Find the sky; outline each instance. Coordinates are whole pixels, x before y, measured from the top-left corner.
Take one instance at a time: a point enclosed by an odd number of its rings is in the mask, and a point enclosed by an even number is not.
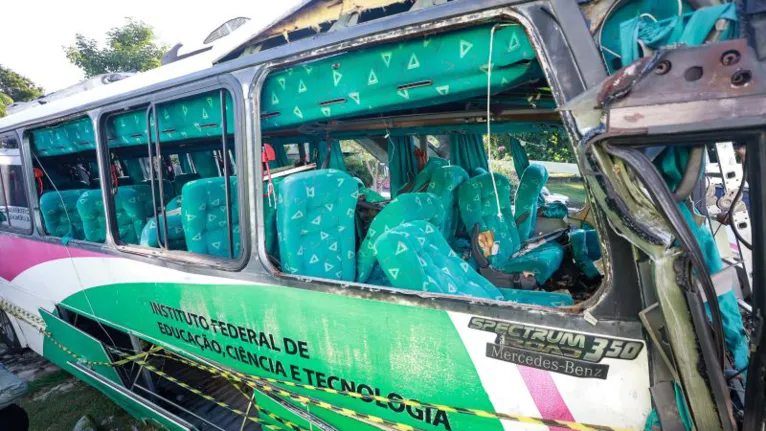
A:
[[[4,2],[2,9],[3,36],[0,42],[0,64],[25,76],[44,88],[47,93],[75,84],[84,78],[82,72],[68,61],[63,48],[74,42],[76,32],[103,43],[106,32],[112,28],[123,25],[128,17],[145,22],[153,27],[158,40],[170,46],[183,41],[199,43],[212,31],[229,19],[241,16],[247,17],[266,26],[298,4],[301,0],[215,0],[211,1],[187,0],[132,0],[128,2],[106,2],[102,0],[16,0]]]

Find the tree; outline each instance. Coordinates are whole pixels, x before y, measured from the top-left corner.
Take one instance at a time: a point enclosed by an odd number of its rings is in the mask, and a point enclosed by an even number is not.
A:
[[[143,22],[127,18],[127,23],[121,27],[116,27],[107,32],[105,49],[100,47],[96,40],[87,38],[83,35],[78,33],[75,37],[75,43],[65,48],[67,58],[84,72],[87,78],[106,73],[127,72],[141,72],[161,66],[161,57],[167,50],[167,46],[156,42],[153,28]]]
[[[0,118],[6,116],[6,107],[12,103],[13,103],[13,101],[10,97],[3,93],[0,93]]]
[[[35,84],[29,79],[17,73],[10,69],[0,65],[0,92],[15,101],[27,101],[38,98],[43,95],[43,89]]]
[[[17,73],[10,69],[0,65],[0,117],[6,116],[6,107],[15,101],[21,102],[38,98],[44,94],[43,89],[35,84],[29,79]]]

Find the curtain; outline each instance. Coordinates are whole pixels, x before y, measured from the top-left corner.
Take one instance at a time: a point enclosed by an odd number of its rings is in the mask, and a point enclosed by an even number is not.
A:
[[[181,166],[183,173],[187,174],[192,173],[192,169],[188,159],[188,153],[179,153],[178,156]]]
[[[318,168],[321,169],[324,162],[327,157],[327,150],[328,146],[326,140],[317,140],[310,142],[310,160],[312,163],[316,163]],[[336,140],[332,140],[330,144],[330,156],[328,168],[346,171],[345,161],[344,161],[342,152],[340,142]]]
[[[450,136],[450,161],[452,165],[462,166],[470,175],[474,169],[479,168],[488,169],[488,164],[487,155],[484,146],[483,139],[483,135],[479,134],[455,134]]]
[[[209,151],[203,151],[191,153],[191,156],[198,174],[203,178],[217,177],[219,173],[218,167],[212,153]]]
[[[144,175],[140,163],[138,159],[125,159],[120,161],[125,170],[127,175],[137,184],[144,180]]]
[[[285,149],[285,145],[280,143],[275,144],[271,143],[271,145],[274,150],[275,154],[275,160],[269,162],[269,168],[272,169],[287,166],[291,164],[288,158],[287,153]]]
[[[516,173],[520,177],[529,165],[530,163],[527,155],[519,140],[511,136],[510,141],[511,141],[510,148],[512,159]]]
[[[388,162],[390,174],[390,186],[391,198],[395,197],[398,191],[412,178],[417,174],[417,161],[414,150],[413,138],[410,136],[396,136],[388,138]]]

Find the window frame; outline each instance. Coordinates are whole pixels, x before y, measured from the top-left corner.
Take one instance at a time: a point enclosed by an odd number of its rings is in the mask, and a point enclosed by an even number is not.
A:
[[[89,119],[94,132],[94,136],[97,136],[97,126],[89,112],[80,112],[44,122],[31,125],[19,131],[23,133],[23,145],[25,149],[29,148],[29,155],[23,159],[33,164],[35,157],[32,148],[32,143],[30,136],[32,131],[65,123],[85,118]],[[63,237],[57,236],[49,233],[45,227],[40,206],[40,197],[35,194],[35,199],[30,201],[30,205],[34,202],[33,210],[39,221],[39,234],[43,239],[63,242]],[[107,244],[108,238],[103,242],[96,242],[85,239],[70,238],[68,242],[75,244],[83,244],[97,247],[102,247]],[[94,150],[96,155],[95,162],[99,170],[98,173],[99,178],[102,176],[100,171],[98,142]],[[34,175],[28,178],[31,189],[36,191]],[[90,189],[102,191],[102,187]]]
[[[228,146],[229,150],[234,150],[235,155],[239,152],[237,160],[229,166],[239,174],[248,172],[244,162],[247,157],[244,130],[244,98],[240,83],[230,75],[220,75],[201,82],[191,84],[178,88],[166,88],[148,95],[128,99],[104,106],[96,111],[94,116],[98,119],[97,144],[100,152],[99,165],[107,170],[110,165],[110,151],[106,135],[106,122],[110,116],[121,113],[142,110],[148,115],[152,106],[175,101],[214,91],[225,90],[231,95],[233,103],[233,146]],[[102,192],[106,194],[105,204],[107,213],[107,242],[119,252],[145,257],[157,258],[184,265],[198,266],[234,272],[242,270],[247,264],[250,252],[248,199],[247,192],[247,182],[240,176],[238,182],[236,199],[238,199],[240,236],[240,254],[232,259],[194,253],[183,250],[169,250],[119,242],[114,201],[111,191],[112,187],[111,175],[107,175],[107,181],[102,181]],[[146,159],[149,159],[149,145],[146,145]],[[157,145],[152,136],[151,146]]]
[[[0,133],[0,139],[10,138],[16,140],[17,147],[13,149],[0,148],[0,157],[4,156],[18,159],[21,172],[21,183],[27,202],[26,207],[28,211],[29,221],[29,228],[16,227],[9,221],[8,225],[0,224],[0,230],[6,232],[11,232],[26,235],[32,235],[35,228],[34,216],[28,183],[29,173],[27,167],[26,159],[24,149],[24,141],[16,132]],[[0,176],[0,192],[4,193],[4,189],[2,176]],[[14,155],[5,155],[9,151],[18,152]],[[15,165],[7,165],[0,162],[0,166],[17,166]],[[7,207],[7,197],[4,197]]]
[[[262,63],[252,79],[247,97],[252,106],[250,114],[252,123],[250,131],[253,137],[253,187],[256,198],[253,204],[255,211],[253,247],[264,269],[270,276],[291,287],[298,281],[322,285],[324,289],[346,288],[351,287],[359,291],[370,290],[392,295],[413,294],[450,303],[476,303],[482,306],[493,305],[505,308],[521,307],[525,310],[540,308],[530,305],[436,293],[424,294],[418,291],[404,292],[400,289],[351,281],[343,281],[286,273],[279,270],[269,260],[265,245],[265,221],[262,200],[256,199],[264,194],[263,168],[260,163],[263,143],[261,110],[262,102],[262,92],[267,78],[272,73],[311,61],[330,57],[337,54],[417,36],[423,34],[422,26],[408,25],[402,27],[383,29],[374,34],[366,34],[350,43],[347,39],[340,43],[326,45],[311,51],[297,51],[288,56],[279,56]],[[448,32],[467,26],[475,25],[495,19],[515,20],[529,34],[532,45],[545,72],[545,78],[554,89],[554,96],[558,105],[566,97],[574,97],[566,92],[572,89],[561,82],[556,74],[550,71],[549,41],[542,36],[526,10],[522,11],[500,6],[479,13],[470,19],[466,19],[467,15],[444,16],[428,21],[431,27],[430,32]],[[613,291],[613,273],[608,269],[593,297],[572,307],[541,308],[574,315],[582,315],[584,310],[592,308],[599,300]],[[581,77],[581,69],[574,68],[573,58],[566,58],[562,67],[566,71],[572,69]],[[600,235],[605,235],[609,231],[599,224],[597,228]],[[577,52],[571,47],[567,47],[568,55]],[[562,115],[562,123],[566,128],[568,119]],[[554,32],[554,39],[562,35]],[[585,81],[577,83],[584,86]]]

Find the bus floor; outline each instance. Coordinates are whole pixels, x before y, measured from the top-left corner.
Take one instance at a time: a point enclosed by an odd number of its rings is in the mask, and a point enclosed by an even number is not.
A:
[[[261,431],[261,426],[251,421],[245,421],[244,417],[214,403],[163,377],[145,370],[142,376],[137,377],[132,389],[135,393],[155,403],[170,412],[196,426],[198,430],[223,431]],[[253,407],[248,411],[249,399],[224,378],[169,360],[155,358],[148,361],[156,368],[172,377],[233,408],[248,413],[250,417],[258,417],[258,413]],[[249,396],[252,392],[246,388],[242,388]],[[145,377],[150,376],[150,382]]]

